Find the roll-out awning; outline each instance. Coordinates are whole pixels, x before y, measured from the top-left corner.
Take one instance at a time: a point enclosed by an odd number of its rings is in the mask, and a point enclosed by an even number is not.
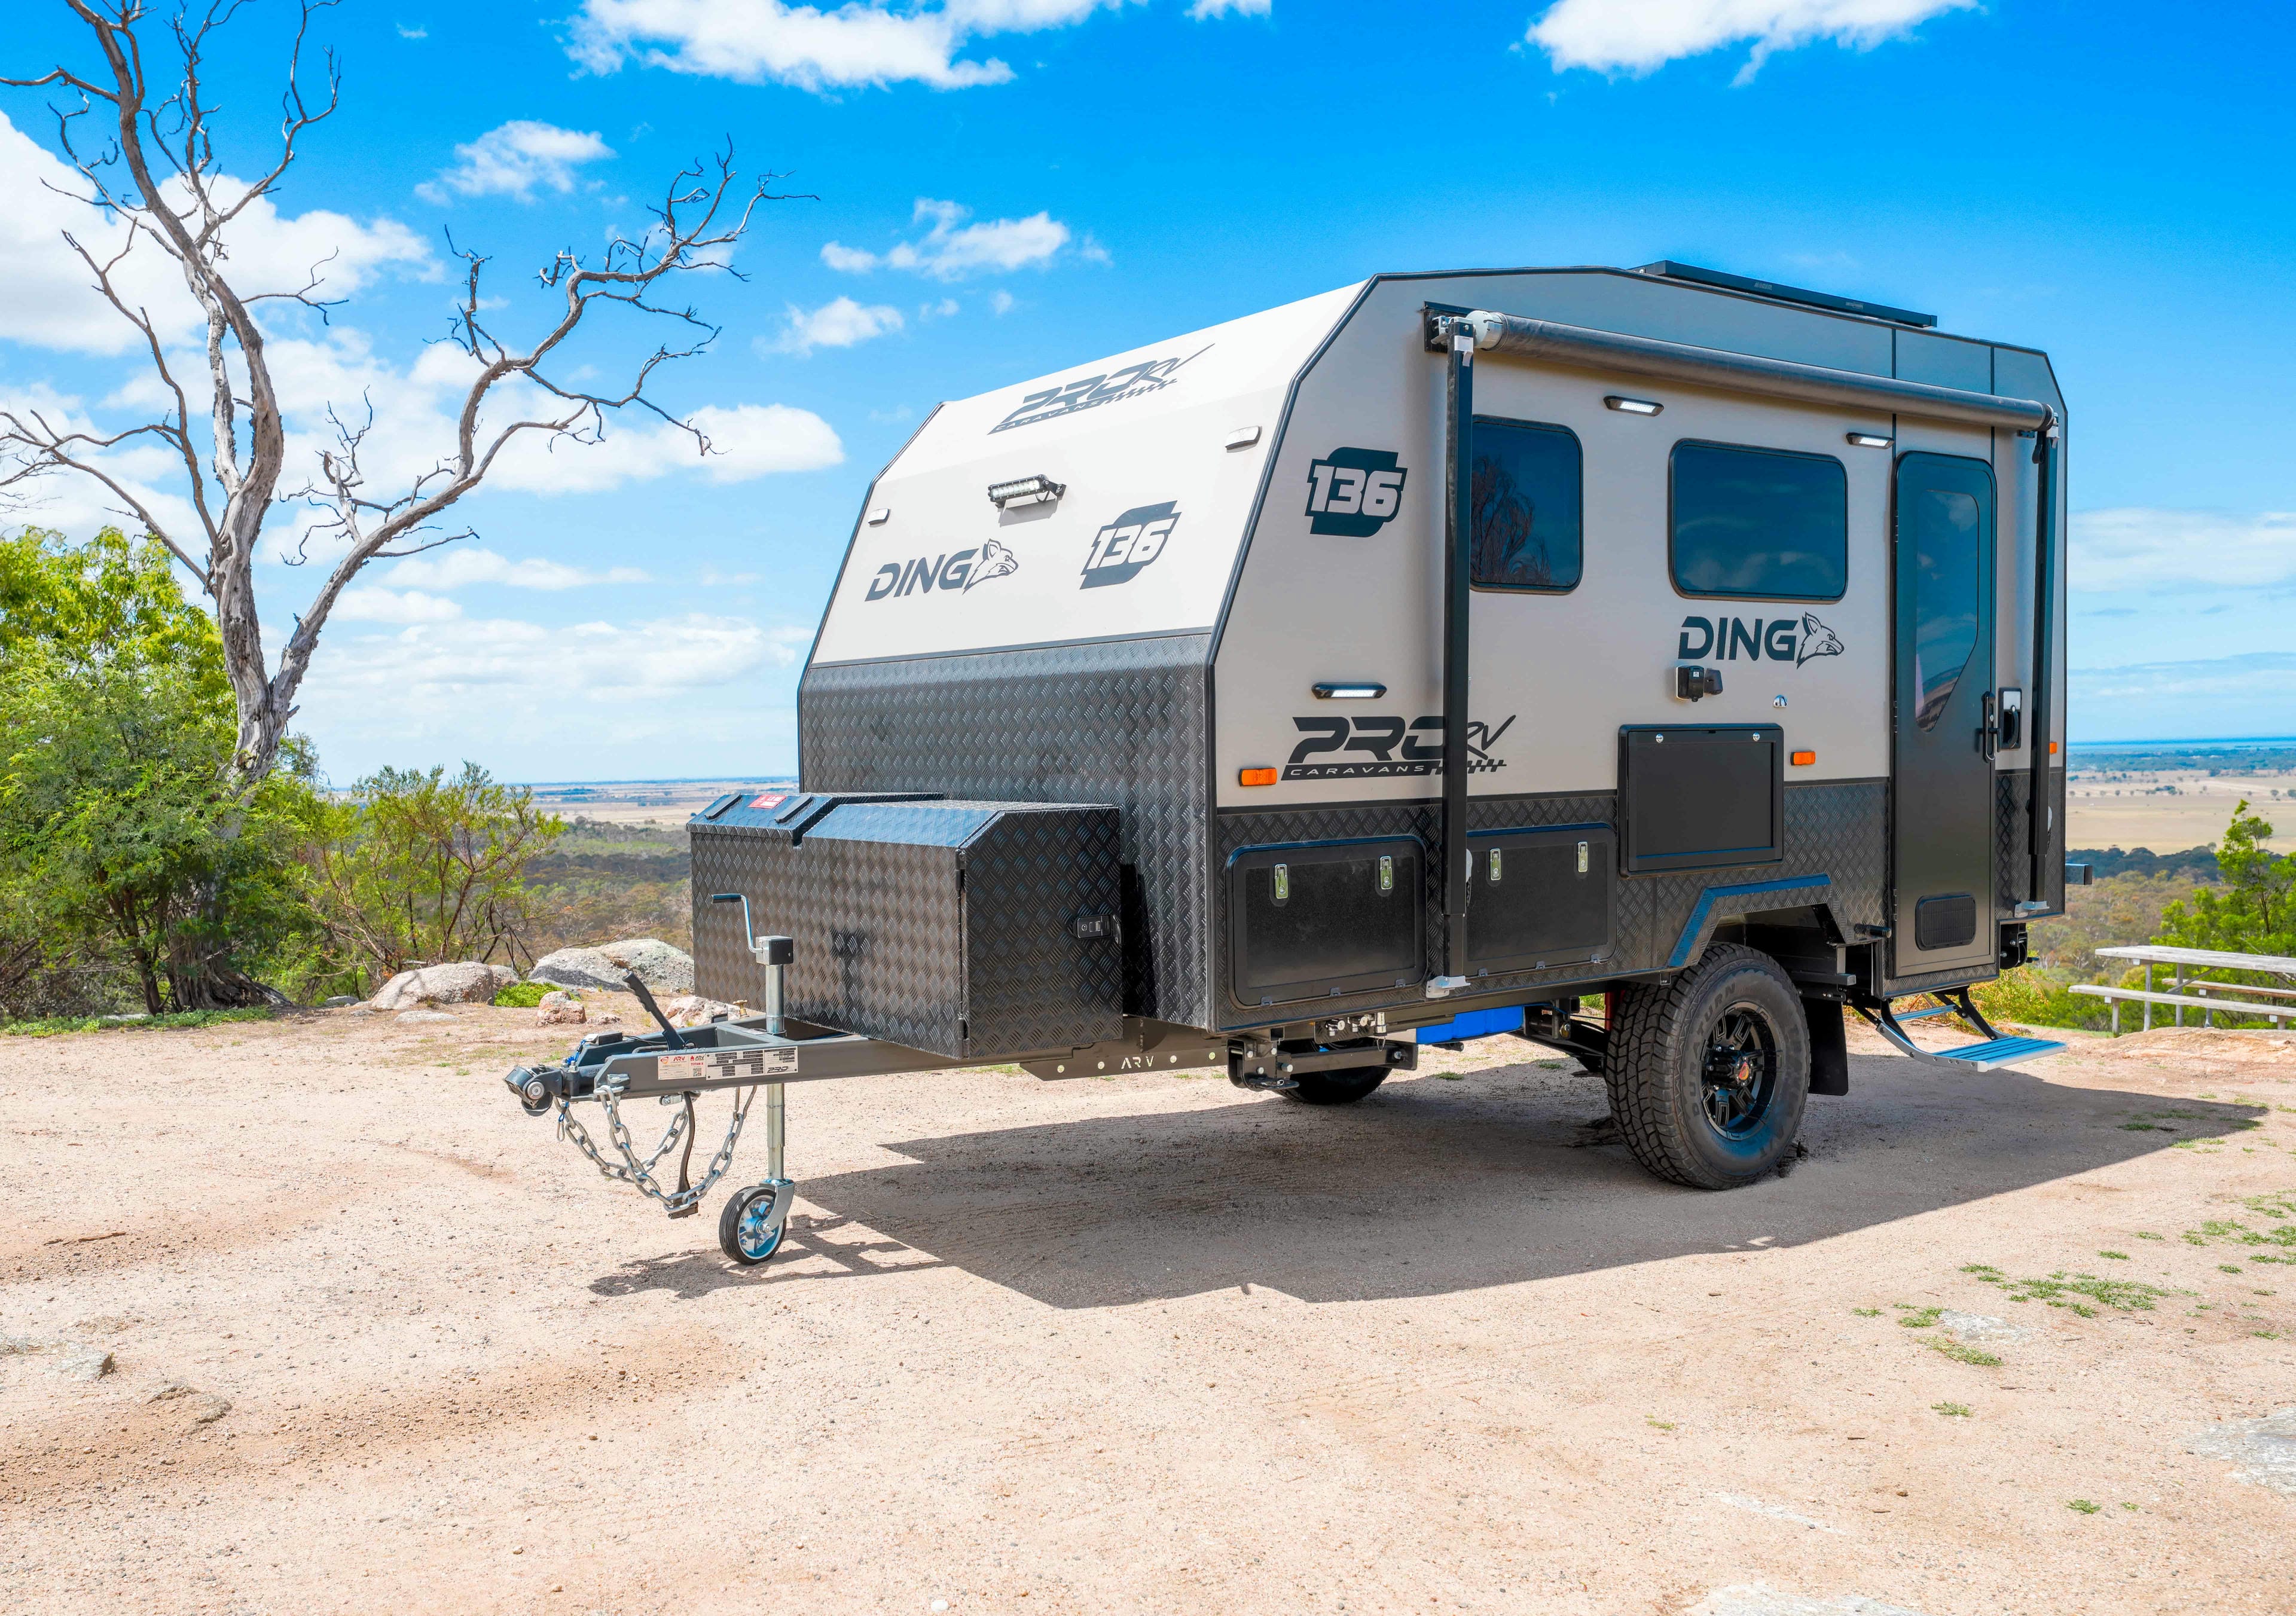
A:
[[[1472,333],[1478,354],[1641,376],[1810,403],[2026,431],[2044,429],[2054,423],[2054,409],[2040,401],[1985,393],[1477,309],[1448,317]],[[1431,322],[1431,347],[1437,339]]]

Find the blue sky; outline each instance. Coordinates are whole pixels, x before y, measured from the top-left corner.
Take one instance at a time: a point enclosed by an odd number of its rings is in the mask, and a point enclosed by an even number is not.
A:
[[[299,718],[338,780],[383,764],[478,759],[510,778],[636,777],[787,769],[797,670],[865,483],[937,399],[970,394],[1391,269],[1681,259],[1938,312],[1946,328],[2048,349],[2071,406],[2076,740],[2296,733],[2296,415],[2286,86],[2295,31],[2284,4],[2228,4],[2186,12],[2061,0],[1599,0],[1404,7],[1259,0],[963,0],[823,12],[758,0],[553,0],[455,7],[353,0],[316,24],[342,61],[344,95],[238,258],[258,277],[332,251],[329,325],[291,310],[273,318],[288,394],[304,431],[365,392],[382,404],[382,461],[419,464],[446,422],[453,376],[434,353],[455,291],[445,235],[488,252],[507,331],[547,315],[530,271],[562,246],[593,252],[685,163],[731,136],[739,160],[811,197],[765,206],[729,276],[697,277],[686,292],[724,334],[659,390],[673,413],[703,412],[729,454],[703,466],[658,426],[634,420],[591,455],[534,462],[463,506],[476,539],[368,575],[324,641]],[[38,185],[54,133],[37,94],[0,97],[0,250],[16,286],[0,304],[0,401],[119,425],[140,407],[139,365],[55,239],[74,214]],[[266,0],[235,24],[217,79],[232,109],[224,167],[250,174],[267,152],[286,7]],[[92,60],[62,5],[38,4],[0,41],[0,72]],[[48,484],[45,504],[0,515],[86,531],[103,518],[96,490]],[[318,579],[268,559],[258,571],[266,622],[287,624]],[[584,354],[607,373],[630,351],[615,338]],[[164,466],[122,463],[165,500]]]

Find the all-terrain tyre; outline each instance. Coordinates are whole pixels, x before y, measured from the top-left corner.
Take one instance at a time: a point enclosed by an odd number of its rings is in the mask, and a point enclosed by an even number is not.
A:
[[[1390,1070],[1384,1064],[1299,1073],[1296,1087],[1277,1091],[1286,1098],[1305,1104],[1328,1106],[1353,1103],[1365,1098],[1382,1083]]]
[[[1604,1077],[1620,1135],[1639,1164],[1660,1179],[1716,1191],[1742,1186],[1773,1172],[1793,1149],[1809,1090],[1810,1051],[1805,1013],[1793,983],[1769,956],[1737,944],[1715,944],[1694,966],[1662,982],[1616,989]]]

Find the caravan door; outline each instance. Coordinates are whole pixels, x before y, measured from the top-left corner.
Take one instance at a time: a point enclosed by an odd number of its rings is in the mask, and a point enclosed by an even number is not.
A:
[[[1988,707],[1993,686],[1996,496],[1991,470],[1981,459],[1915,451],[1898,461],[1894,492],[1895,636],[1891,972],[1898,979],[1986,965],[1994,956],[1993,880],[1996,802]]]

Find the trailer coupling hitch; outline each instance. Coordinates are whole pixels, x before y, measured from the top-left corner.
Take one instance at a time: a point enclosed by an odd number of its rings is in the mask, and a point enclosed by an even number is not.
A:
[[[571,1140],[605,1178],[634,1186],[675,1218],[693,1216],[727,1170],[758,1088],[765,1089],[769,1176],[730,1198],[720,1218],[719,1243],[727,1255],[746,1267],[763,1263],[780,1247],[795,1189],[784,1174],[785,1131],[784,1084],[770,1079],[739,1088],[724,1136],[698,1184],[690,1174],[696,1135],[695,1089],[659,1093],[660,1103],[678,1108],[668,1127],[650,1152],[639,1153],[620,1106],[630,1080],[623,1057],[670,1055],[685,1062],[701,1061],[691,1040],[665,1017],[642,982],[632,974],[624,982],[659,1024],[658,1034],[608,1033],[585,1038],[556,1064],[521,1065],[508,1070],[503,1080],[529,1116],[557,1115],[559,1138]],[[783,973],[794,952],[790,939],[754,938],[754,952],[766,966],[767,1028],[776,1038],[783,1034]],[[605,1117],[607,1136],[602,1147],[573,1113],[578,1103],[597,1103]],[[676,1184],[666,1186],[656,1171],[682,1145]],[[770,1070],[759,1059],[758,1074]]]

